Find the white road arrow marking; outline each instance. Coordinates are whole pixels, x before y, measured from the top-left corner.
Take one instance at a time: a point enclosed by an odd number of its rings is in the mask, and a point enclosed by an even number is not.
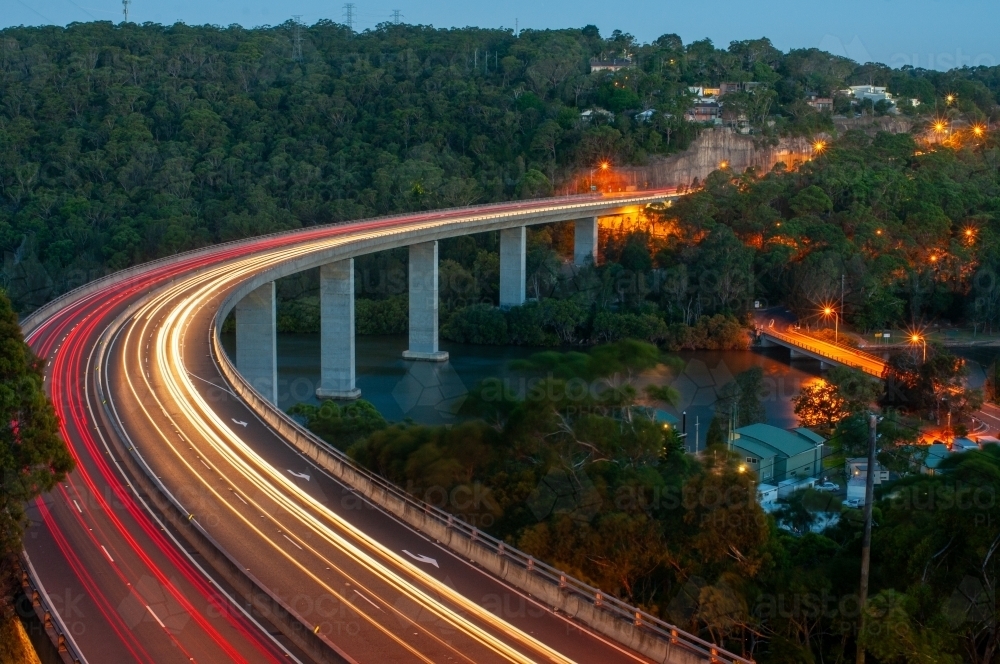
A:
[[[247,422],[243,421],[236,420],[235,418],[232,418],[232,421],[237,424],[245,428],[247,426]]]
[[[421,555],[417,555],[412,553],[407,550],[403,550],[403,553],[415,560],[422,563],[432,564],[437,568],[439,568],[438,562],[433,558],[427,556]]]
[[[289,469],[286,471],[291,475],[295,477],[303,479],[310,482],[310,475],[301,473],[297,473]]]

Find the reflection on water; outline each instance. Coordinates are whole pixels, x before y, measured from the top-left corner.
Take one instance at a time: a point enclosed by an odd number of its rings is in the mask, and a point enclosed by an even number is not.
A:
[[[538,348],[482,346],[441,342],[441,349],[450,352],[450,361],[441,363],[403,361],[402,353],[407,347],[406,335],[358,336],[356,344],[357,385],[363,394],[389,421],[408,419],[427,424],[444,424],[456,421],[455,412],[468,392],[482,380],[491,377],[500,377],[517,386],[519,375],[507,369],[508,362],[540,352]],[[792,402],[803,384],[814,380],[820,371],[819,363],[811,360],[796,360],[790,364],[787,349],[769,348],[749,351],[687,351],[676,354],[684,362],[681,372],[649,373],[645,379],[675,387],[680,395],[679,404],[666,409],[680,419],[685,411],[690,448],[694,448],[696,431],[699,448],[703,448],[708,425],[713,415],[718,390],[742,371],[758,365],[765,372],[762,398],[768,423],[785,428],[797,425]],[[314,393],[319,377],[319,335],[278,334],[279,407],[286,409],[297,402],[318,403]],[[235,334],[223,335],[223,345],[232,357],[235,345]]]

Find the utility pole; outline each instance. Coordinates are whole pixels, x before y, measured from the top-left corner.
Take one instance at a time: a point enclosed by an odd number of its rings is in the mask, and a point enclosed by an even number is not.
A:
[[[695,429],[694,453],[697,454],[699,445],[699,433],[700,425],[699,416],[696,416]]]
[[[864,612],[867,599],[870,565],[870,557],[873,509],[873,492],[876,457],[877,426],[878,418],[874,413],[869,413],[869,443],[865,498],[865,521],[862,548],[861,571],[859,595],[859,608],[860,612],[858,626],[856,664],[865,664],[865,651],[862,641],[862,636],[865,626],[865,616]]]
[[[122,0],[124,20],[123,22],[126,23],[129,21],[129,7],[132,0]]]
[[[301,15],[294,15],[293,17],[295,25],[293,40],[293,60],[300,61],[303,59],[301,45]]]
[[[395,25],[399,25],[401,21],[401,11],[395,8],[392,12],[392,20]]]
[[[355,3],[346,3],[343,5],[345,22],[351,32],[355,31],[354,30],[354,15]]]
[[[845,275],[842,271],[841,287],[840,310],[842,316],[844,309],[844,303],[845,281]]]

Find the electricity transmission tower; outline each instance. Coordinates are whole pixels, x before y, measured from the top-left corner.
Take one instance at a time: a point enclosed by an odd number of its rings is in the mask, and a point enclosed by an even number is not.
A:
[[[301,15],[294,15],[293,17],[295,24],[293,42],[293,59],[300,62],[303,58],[302,56],[301,39]]]
[[[129,7],[132,1],[133,0],[122,0],[123,12],[124,18],[124,22],[127,23],[129,19],[128,17],[129,13]]]
[[[401,21],[400,20],[402,15],[400,10],[394,9],[392,12],[392,20],[395,25],[399,25]]]
[[[353,33],[354,15],[355,3],[345,3],[343,6],[344,11],[345,23]]]

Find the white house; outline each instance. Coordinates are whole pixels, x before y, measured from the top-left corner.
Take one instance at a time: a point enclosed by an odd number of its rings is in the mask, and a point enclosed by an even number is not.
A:
[[[865,501],[868,469],[868,457],[848,458],[845,463],[845,472],[847,479],[846,499],[859,499],[863,505]],[[884,481],[889,481],[889,471],[885,469],[876,461],[874,479],[874,484],[879,485]]]

